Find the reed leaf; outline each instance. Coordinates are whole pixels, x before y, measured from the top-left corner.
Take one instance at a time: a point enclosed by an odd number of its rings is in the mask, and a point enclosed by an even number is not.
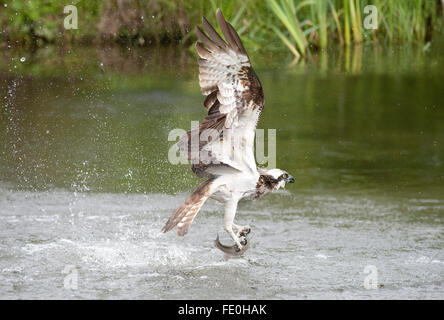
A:
[[[276,0],[267,0],[267,4],[274,13],[284,25],[295,41],[297,45],[299,53],[303,55],[308,45],[308,42],[302,30],[299,22],[296,16],[293,12],[289,4],[290,0],[285,0],[281,1],[282,7],[278,4]]]

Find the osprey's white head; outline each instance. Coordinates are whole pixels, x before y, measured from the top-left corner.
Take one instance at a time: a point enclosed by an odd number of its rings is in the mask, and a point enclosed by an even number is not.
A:
[[[273,189],[276,190],[280,189],[282,187],[286,187],[284,186],[288,183],[293,183],[295,180],[293,176],[292,176],[287,172],[283,170],[279,169],[275,168],[277,169],[264,170],[263,168],[261,174],[264,174],[272,177],[273,179]]]

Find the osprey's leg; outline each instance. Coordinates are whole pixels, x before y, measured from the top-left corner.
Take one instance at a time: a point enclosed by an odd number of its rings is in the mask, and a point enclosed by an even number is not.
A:
[[[237,236],[236,235],[233,231],[233,227],[234,225],[233,223],[236,212],[237,206],[237,201],[230,201],[225,204],[224,226],[225,231],[227,232],[236,244],[239,250],[241,250],[243,246],[242,247],[241,241],[243,241],[247,239],[242,239]]]

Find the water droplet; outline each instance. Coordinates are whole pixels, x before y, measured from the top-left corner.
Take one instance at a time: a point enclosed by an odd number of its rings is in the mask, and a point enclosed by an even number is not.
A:
[[[4,7],[7,7],[7,4],[5,2]]]
[[[25,57],[21,57],[20,60],[21,62],[25,62],[26,60],[26,58]]]

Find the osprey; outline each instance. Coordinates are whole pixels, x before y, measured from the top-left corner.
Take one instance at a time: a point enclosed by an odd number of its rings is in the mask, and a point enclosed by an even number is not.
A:
[[[220,9],[216,11],[217,20],[226,41],[225,42],[205,18],[203,18],[203,26],[207,34],[196,26],[196,33],[199,40],[196,44],[196,49],[199,56],[199,77],[202,94],[206,96],[204,107],[208,110],[208,114],[198,128],[189,131],[179,139],[177,144],[181,153],[186,155],[192,164],[192,170],[199,178],[207,178],[176,210],[162,229],[165,234],[177,225],[178,236],[184,236],[188,231],[192,222],[206,200],[212,198],[224,204],[224,229],[235,242],[234,251],[243,253],[248,248],[246,235],[251,231],[250,226],[241,226],[234,224],[234,220],[238,203],[241,199],[258,199],[270,192],[285,186],[285,184],[294,182],[294,178],[287,172],[279,169],[266,170],[257,167],[254,155],[254,140],[256,126],[264,106],[264,97],[261,84],[250,63],[248,55],[236,31],[224,18]],[[217,237],[216,246],[223,251],[229,253],[228,247],[221,245]]]

